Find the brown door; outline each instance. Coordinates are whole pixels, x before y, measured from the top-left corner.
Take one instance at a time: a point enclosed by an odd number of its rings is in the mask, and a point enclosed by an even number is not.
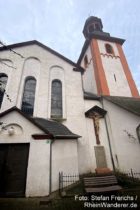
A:
[[[26,176],[28,160],[29,146],[29,144],[0,144],[0,195],[3,196],[15,197],[18,196],[24,196],[25,194]]]

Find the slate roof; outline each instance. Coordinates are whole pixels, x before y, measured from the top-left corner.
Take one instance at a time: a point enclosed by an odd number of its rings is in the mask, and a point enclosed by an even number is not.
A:
[[[62,124],[61,123],[50,120],[49,120],[42,118],[36,118],[30,117],[22,112],[21,110],[14,106],[14,107],[11,108],[1,113],[0,112],[0,117],[2,117],[8,114],[13,111],[17,111],[19,113],[32,123],[43,131],[50,136],[55,139],[76,139],[82,137],[78,135],[71,132],[67,127]]]
[[[80,136],[75,134],[70,131],[67,127],[60,123],[55,121],[49,120],[42,118],[32,118],[33,121],[40,126],[45,129],[56,138],[58,139],[59,138],[79,138]]]
[[[139,116],[140,116],[140,98],[125,97],[115,96],[105,96],[102,98],[104,98],[113,103],[121,107],[122,108],[126,109],[126,110],[131,112]]]
[[[90,118],[91,117],[92,117],[96,114],[101,117],[104,117],[107,112],[107,111],[98,106],[93,106],[92,108],[85,112],[85,116]]]

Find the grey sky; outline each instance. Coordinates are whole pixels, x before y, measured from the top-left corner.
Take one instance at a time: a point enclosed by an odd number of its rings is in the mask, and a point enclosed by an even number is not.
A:
[[[32,40],[36,39],[44,44],[74,61],[77,61],[79,55],[84,42],[84,38],[82,32],[85,20],[87,19],[90,14],[101,18],[104,26],[104,31],[109,32],[113,36],[126,39],[124,46],[125,53],[136,83],[140,91],[140,44],[139,40],[140,36],[140,1],[138,0],[75,0],[6,0],[0,0],[0,38],[4,43],[9,44]]]

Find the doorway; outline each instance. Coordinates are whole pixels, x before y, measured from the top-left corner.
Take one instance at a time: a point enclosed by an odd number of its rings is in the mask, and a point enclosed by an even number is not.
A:
[[[27,171],[28,160],[29,148],[29,144],[0,144],[0,196],[3,197],[21,197],[25,196],[26,177]]]

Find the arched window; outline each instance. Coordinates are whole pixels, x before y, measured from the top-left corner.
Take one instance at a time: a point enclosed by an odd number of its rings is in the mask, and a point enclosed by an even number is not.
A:
[[[100,24],[98,23],[93,23],[89,25],[88,28],[88,32],[91,33],[95,31],[100,31],[101,29]]]
[[[106,52],[109,54],[114,54],[114,52],[112,46],[109,44],[105,44]]]
[[[100,25],[97,23],[95,23],[95,30],[100,30]]]
[[[140,142],[140,123],[136,129],[137,134],[139,142]]]
[[[4,95],[7,82],[8,78],[8,76],[6,74],[2,73],[0,75],[0,109],[1,107]]]
[[[62,118],[62,84],[60,80],[53,80],[52,83],[51,101],[51,118]]]
[[[21,110],[25,113],[31,116],[33,115],[34,107],[35,95],[36,83],[36,79],[32,77],[27,77],[25,81],[24,90],[23,94],[22,103]]]
[[[95,29],[94,24],[90,24],[88,27],[89,34],[90,32],[91,34],[94,30]]]

